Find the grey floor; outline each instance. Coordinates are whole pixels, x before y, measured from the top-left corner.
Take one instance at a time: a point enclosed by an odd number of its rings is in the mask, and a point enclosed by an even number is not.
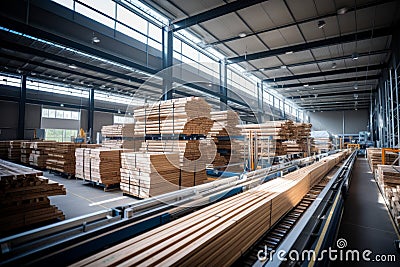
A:
[[[63,211],[66,216],[66,219],[68,219],[98,211],[138,201],[137,199],[126,196],[119,190],[117,190],[106,192],[101,188],[93,186],[78,179],[67,179],[44,171],[44,176],[64,185],[67,190],[67,195],[49,197],[52,204],[56,205],[59,209]]]
[[[347,242],[346,248],[362,251],[368,249],[372,251],[370,258],[374,258],[377,254],[393,254],[396,258],[396,262],[367,262],[363,261],[357,262],[335,262],[331,264],[335,266],[400,266],[400,254],[396,251],[393,240],[400,239],[389,216],[387,208],[382,197],[365,158],[359,157],[355,163],[349,193],[345,203],[343,215],[338,234],[338,238],[344,238]]]

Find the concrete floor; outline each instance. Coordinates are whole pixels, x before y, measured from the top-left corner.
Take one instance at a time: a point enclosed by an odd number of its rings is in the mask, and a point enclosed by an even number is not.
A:
[[[356,249],[360,251],[368,249],[372,251],[370,258],[374,258],[377,254],[392,254],[396,256],[396,262],[367,262],[363,261],[357,262],[344,262],[336,261],[331,264],[334,266],[400,266],[400,255],[396,250],[393,242],[399,238],[389,215],[388,211],[378,187],[372,175],[366,159],[359,157],[355,163],[348,197],[345,202],[344,210],[342,219],[338,234],[338,238],[344,238],[347,242],[346,249]]]
[[[52,203],[65,213],[66,219],[68,219],[87,214],[93,212],[111,208],[126,204],[132,203],[138,201],[138,199],[133,198],[123,195],[122,191],[116,190],[105,192],[102,188],[93,186],[79,179],[67,179],[45,171],[44,176],[65,186],[67,190],[67,195],[49,197]]]

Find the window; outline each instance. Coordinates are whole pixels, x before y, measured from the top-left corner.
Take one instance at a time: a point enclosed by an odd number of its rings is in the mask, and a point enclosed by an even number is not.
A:
[[[42,111],[42,117],[45,118],[65,119],[70,120],[79,120],[79,116],[80,112],[79,111],[75,111],[61,110],[51,109],[43,108]]]
[[[111,28],[114,28],[114,24],[115,24],[114,20],[111,19],[101,14],[97,11],[91,9],[78,3],[76,3],[75,7],[75,11],[83,15],[100,23]],[[107,0],[103,0],[99,1],[95,1],[96,3],[95,5],[90,5],[89,3],[85,3],[92,7],[98,8],[97,7],[100,3],[100,6],[104,8],[107,4],[105,2]],[[111,14],[113,18],[114,17],[116,17],[112,14],[116,12],[114,11],[115,12],[110,11],[113,12],[111,13],[105,13],[107,14]],[[112,3],[113,2],[110,2],[110,8]],[[90,2],[94,2],[94,1],[90,1]],[[112,10],[113,8],[110,9]]]
[[[70,9],[73,9],[73,0],[52,0],[55,2],[66,7]]]
[[[77,130],[59,129],[45,129],[45,139],[48,140],[56,141],[61,142],[68,142],[70,141],[77,136],[78,131]]]
[[[114,115],[114,124],[119,124],[134,123],[134,119],[133,116],[128,116]]]
[[[133,28],[139,32],[143,34],[147,35],[148,31],[148,22],[144,19],[135,14],[134,13],[119,5],[117,7],[117,20]]]

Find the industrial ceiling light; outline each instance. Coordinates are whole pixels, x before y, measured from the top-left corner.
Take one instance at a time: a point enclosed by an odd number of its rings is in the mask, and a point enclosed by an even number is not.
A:
[[[319,22],[318,20],[318,28],[321,29],[325,27],[326,26],[326,22],[324,20],[320,20]]]
[[[348,12],[348,8],[347,7],[343,7],[337,10],[337,12],[338,15],[343,15],[347,13]]]
[[[357,54],[356,52],[352,54],[352,60],[358,60],[359,57],[358,52]]]
[[[302,86],[307,87],[309,86],[309,84],[305,84]]]
[[[337,65],[336,63],[332,63],[331,69],[332,67],[332,69],[336,69]]]
[[[283,69],[287,69],[287,66],[285,65],[283,65],[279,68]]]
[[[287,54],[285,55],[293,54],[293,51],[288,51],[284,53]]]
[[[356,99],[358,99],[358,94],[354,94],[353,97]]]
[[[70,64],[68,67],[72,69],[77,69],[77,66],[74,64]]]
[[[356,82],[354,85],[354,89],[357,90],[358,88],[358,84]]]
[[[96,43],[100,43],[100,39],[96,36],[93,36],[92,38],[92,42],[98,44]]]
[[[247,34],[246,33],[242,32],[237,35],[241,38],[243,38],[247,36]]]

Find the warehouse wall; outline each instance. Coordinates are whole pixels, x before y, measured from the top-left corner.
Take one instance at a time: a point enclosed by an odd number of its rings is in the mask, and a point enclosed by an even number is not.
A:
[[[328,131],[333,134],[343,134],[343,118],[345,123],[344,126],[345,126],[344,133],[347,134],[355,134],[361,131],[367,131],[367,128],[369,117],[367,108],[362,110],[335,111],[329,112],[313,112],[309,114],[310,118],[310,122],[313,126],[312,130],[324,130]]]
[[[0,101],[0,114],[3,114],[0,118],[0,140],[16,139],[17,135],[18,121],[18,104],[14,102],[2,101]]]

